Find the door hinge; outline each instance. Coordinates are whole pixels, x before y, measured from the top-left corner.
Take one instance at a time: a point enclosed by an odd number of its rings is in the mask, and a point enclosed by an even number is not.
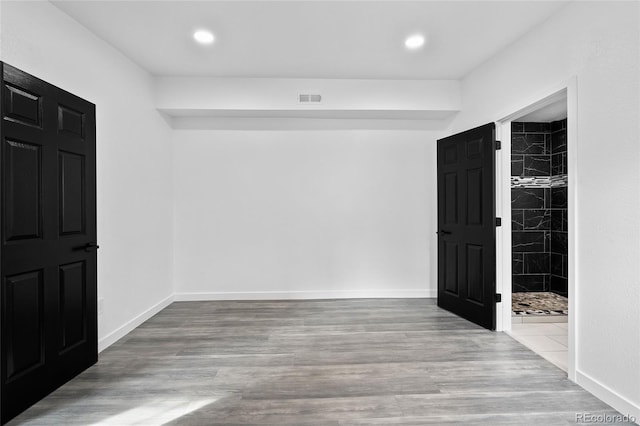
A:
[[[495,144],[496,150],[501,150],[501,141],[497,140],[496,139]]]
[[[495,296],[495,301],[496,303],[500,303],[502,301],[501,299],[501,295],[500,293],[496,293]]]
[[[502,226],[502,222],[500,217],[496,217],[496,219],[495,223],[496,227],[498,227]]]

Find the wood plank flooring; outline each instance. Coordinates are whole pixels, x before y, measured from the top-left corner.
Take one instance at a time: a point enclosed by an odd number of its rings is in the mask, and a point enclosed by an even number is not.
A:
[[[505,334],[487,331],[436,307],[434,299],[351,299],[347,300],[176,302],[100,354],[99,363],[9,423],[36,425],[142,424],[201,425],[422,425],[468,424],[487,425],[576,424],[576,413],[615,414],[614,410],[567,379],[566,374]]]

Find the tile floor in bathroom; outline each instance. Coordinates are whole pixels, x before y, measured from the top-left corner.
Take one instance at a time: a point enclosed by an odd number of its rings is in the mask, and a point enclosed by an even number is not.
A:
[[[566,372],[567,370],[568,346],[567,299],[552,293],[513,293],[513,311],[511,336],[518,341]]]
[[[512,324],[511,336],[515,339],[555,365],[566,372],[568,359],[568,339],[567,335],[568,325],[565,321],[564,323],[516,323]]]

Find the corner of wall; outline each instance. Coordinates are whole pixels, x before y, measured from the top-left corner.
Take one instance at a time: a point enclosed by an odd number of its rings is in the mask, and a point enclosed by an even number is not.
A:
[[[134,317],[106,335],[100,338],[98,342],[98,352],[101,352],[118,341],[136,328],[174,302],[175,299],[173,294],[172,294]]]

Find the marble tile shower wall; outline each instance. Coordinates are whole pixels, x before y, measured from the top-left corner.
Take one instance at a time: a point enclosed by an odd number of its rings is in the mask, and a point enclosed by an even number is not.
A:
[[[513,264],[513,291],[550,291],[567,296],[567,182],[566,119],[549,123],[512,123],[512,242]]]

